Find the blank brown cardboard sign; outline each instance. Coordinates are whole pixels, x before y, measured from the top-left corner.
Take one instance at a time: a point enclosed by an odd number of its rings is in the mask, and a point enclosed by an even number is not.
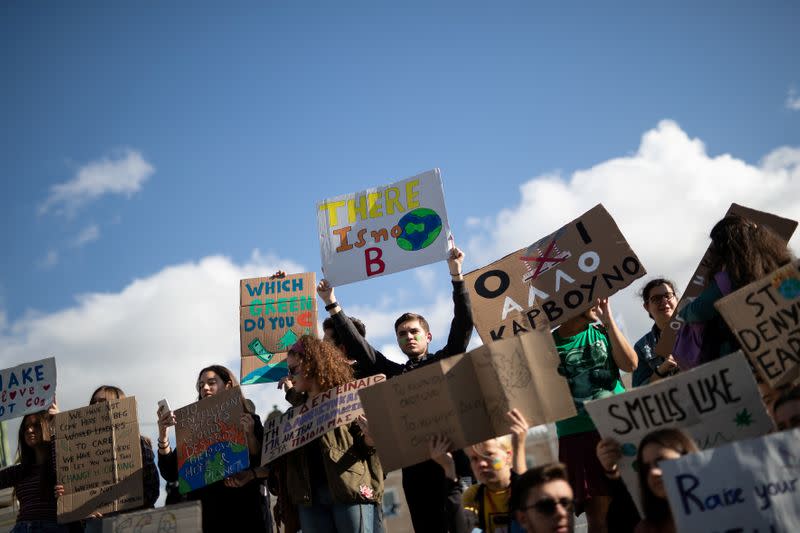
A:
[[[315,273],[290,274],[283,278],[263,278],[241,279],[240,284],[240,356],[259,356],[268,364],[270,355],[286,351],[302,334],[314,334],[316,330],[317,313]]]
[[[108,513],[143,506],[143,476],[136,402],[135,397],[129,397],[124,399],[98,403],[85,407],[56,414],[54,421],[57,477],[58,483],[64,485],[65,494],[57,500],[58,522],[65,523],[85,518],[93,512]]]
[[[702,258],[689,283],[681,296],[668,328],[662,331],[660,339],[654,349],[655,353],[663,357],[671,353],[677,338],[677,333],[683,323],[679,318],[679,313],[682,309],[686,305],[699,295],[708,284],[709,252],[708,248]],[[788,242],[798,225],[797,221],[795,221],[733,203],[726,212],[725,216],[732,214],[738,214],[760,224],[767,226]]]
[[[469,273],[465,277],[470,296],[476,330],[485,343],[526,332],[534,328],[538,322],[548,322],[554,327],[590,308],[597,298],[607,297],[622,289],[646,273],[638,258],[629,246],[613,219],[602,205],[598,205],[550,235],[487,266]]]
[[[363,411],[357,391],[385,381],[385,375],[380,374],[355,380],[328,390],[308,400],[303,404],[292,408],[282,415],[267,419],[264,426],[264,436],[261,463],[266,464],[287,453],[305,444],[336,427],[352,423]]]
[[[557,371],[560,361],[548,327],[543,324],[531,332],[484,345],[463,355],[453,356],[359,391],[363,408],[384,470],[389,471],[415,464],[428,459],[427,438],[433,435],[445,434],[457,449],[511,432],[506,412],[517,407],[532,426],[567,418],[576,414],[568,383]]]
[[[800,377],[800,260],[797,260],[732,293],[716,302],[715,306],[737,337],[743,350],[762,379],[773,388],[797,381]]]

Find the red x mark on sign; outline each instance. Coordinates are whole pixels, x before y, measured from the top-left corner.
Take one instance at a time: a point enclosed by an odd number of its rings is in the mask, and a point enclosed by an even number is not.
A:
[[[548,246],[542,257],[520,257],[520,260],[538,263],[535,271],[530,279],[536,279],[540,274],[546,263],[558,263],[566,261],[567,258],[561,258],[550,256],[551,253],[556,244],[554,239]]]

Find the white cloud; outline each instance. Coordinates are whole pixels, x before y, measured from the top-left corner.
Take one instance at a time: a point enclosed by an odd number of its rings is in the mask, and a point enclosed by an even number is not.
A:
[[[420,267],[413,270],[413,274],[423,290],[428,291],[435,289],[437,274],[435,270],[429,264],[428,266]]]
[[[64,410],[86,405],[93,389],[102,384],[112,384],[137,397],[142,433],[155,437],[155,413],[157,401],[165,396],[175,408],[196,400],[194,387],[197,372],[206,365],[216,363],[224,364],[239,374],[239,279],[268,275],[279,269],[297,272],[305,270],[295,262],[257,252],[242,266],[223,256],[212,256],[193,262],[169,266],[149,276],[134,280],[119,292],[83,294],[77,297],[75,305],[52,313],[31,312],[19,319],[7,321],[4,312],[0,319],[0,351],[3,368],[52,355],[57,358],[59,406]],[[282,404],[283,394],[272,384],[246,386],[243,392],[256,403],[259,413],[263,415],[275,404]]]
[[[52,210],[56,213],[70,216],[85,204],[107,194],[119,194],[129,196],[141,190],[143,183],[153,174],[154,169],[137,150],[125,149],[110,158],[106,157],[99,160],[92,161],[79,168],[72,180],[51,186],[49,194],[39,207],[39,214],[44,214]]]
[[[58,250],[50,249],[45,256],[37,261],[37,265],[40,269],[47,270],[52,268],[56,266],[60,260],[60,256]]]
[[[100,235],[100,231],[98,226],[95,223],[86,227],[82,230],[79,233],[74,239],[72,243],[74,247],[81,247],[89,243],[98,239]]]
[[[708,233],[713,225],[734,202],[796,220],[800,218],[800,147],[780,147],[765,156],[758,165],[750,164],[729,154],[709,156],[702,141],[690,138],[674,121],[664,120],[643,135],[639,147],[633,155],[611,159],[567,176],[552,174],[541,175],[521,184],[518,204],[502,211],[490,220],[483,231],[476,231],[469,243],[467,258],[473,266],[486,265],[549,234],[597,204],[602,203],[613,217],[650,276],[665,275],[675,280],[681,292],[687,284],[709,242]],[[633,293],[644,284],[642,280],[612,299],[615,314],[624,317],[633,342],[650,327],[650,322]],[[799,241],[796,233],[792,243],[795,247]]]
[[[787,108],[793,111],[797,111],[800,110],[800,95],[798,95],[796,89],[793,87],[791,87],[788,92],[785,104]]]

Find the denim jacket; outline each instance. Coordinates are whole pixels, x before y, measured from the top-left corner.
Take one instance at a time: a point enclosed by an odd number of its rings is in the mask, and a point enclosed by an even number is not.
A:
[[[356,423],[337,427],[318,437],[327,482],[334,502],[347,504],[376,503],[380,504],[384,492],[383,472],[380,462],[373,448],[365,444],[363,434]],[[286,454],[288,494],[293,504],[313,505],[307,454],[315,448],[304,446]]]

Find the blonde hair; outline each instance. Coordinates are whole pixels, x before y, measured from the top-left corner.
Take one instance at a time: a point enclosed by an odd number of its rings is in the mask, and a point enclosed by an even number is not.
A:
[[[512,444],[512,439],[511,434],[497,437],[475,444],[470,447],[475,453],[481,456],[487,456],[486,451],[486,446],[490,443],[495,442],[500,447],[509,453],[513,451]]]

